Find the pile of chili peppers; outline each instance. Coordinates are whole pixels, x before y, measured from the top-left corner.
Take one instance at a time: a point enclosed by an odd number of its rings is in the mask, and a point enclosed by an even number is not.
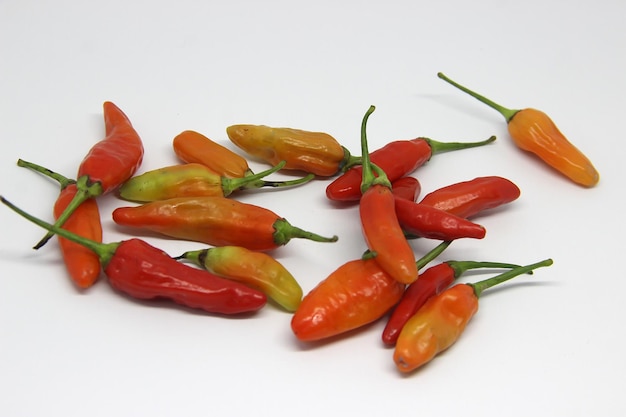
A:
[[[291,315],[291,331],[302,343],[328,340],[380,320],[386,321],[381,337],[382,344],[393,349],[393,361],[402,374],[415,371],[455,343],[478,308],[478,299],[484,290],[518,276],[552,264],[551,258],[526,265],[495,261],[451,260],[434,262],[456,239],[484,239],[487,230],[473,218],[519,199],[520,189],[506,177],[490,176],[469,179],[434,190],[420,198],[421,185],[415,173],[436,154],[490,145],[496,137],[474,142],[441,142],[422,137],[393,141],[370,153],[367,137],[367,121],[376,108],[370,106],[362,120],[360,157],[327,133],[245,124],[226,127],[227,138],[247,155],[271,164],[268,169],[254,174],[244,156],[196,131],[186,130],[173,138],[172,148],[181,163],[136,175],[144,157],[144,143],[128,117],[112,102],[103,103],[104,137],[95,143],[78,167],[75,180],[36,163],[18,159],[18,165],[58,181],[61,193],[52,205],[53,223],[36,218],[1,196],[1,203],[48,232],[33,248],[40,249],[56,234],[69,277],[80,291],[95,285],[103,273],[114,290],[141,300],[164,299],[215,315],[252,314],[269,303]],[[330,244],[339,238],[302,229],[267,208],[238,201],[236,196],[250,189],[304,187],[309,181],[327,181],[326,196],[329,201],[342,202],[335,208],[358,207],[363,240],[363,256],[345,261],[305,295],[296,276],[273,257],[273,252],[295,237]],[[577,184],[590,188],[599,182],[599,174],[582,152],[569,142],[544,113],[533,109],[509,110],[462,86],[440,73],[439,77],[504,114],[513,143],[534,154]],[[202,244],[199,249],[171,255],[137,237],[113,243],[102,243],[103,232],[98,200],[108,193],[130,203],[111,212],[114,222],[130,231],[141,230]],[[467,270],[484,269],[494,275],[475,283],[454,283]],[[304,174],[290,181],[273,181],[268,178],[281,169]],[[418,239],[435,242],[431,250],[418,258],[414,243]]]

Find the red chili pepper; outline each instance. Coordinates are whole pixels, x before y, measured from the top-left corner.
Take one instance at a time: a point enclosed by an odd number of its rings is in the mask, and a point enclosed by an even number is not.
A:
[[[547,259],[538,263],[516,268],[486,280],[471,284],[457,284],[430,298],[405,324],[397,340],[393,358],[398,370],[405,373],[410,372],[422,366],[432,360],[436,355],[445,350],[457,341],[468,323],[478,310],[478,300],[484,290],[520,275],[541,267],[552,265],[552,259]]]
[[[15,206],[4,198],[0,197],[2,203],[29,220],[51,232],[88,248],[97,254],[112,287],[137,299],[152,299],[165,298],[185,306],[204,310],[212,313],[227,314],[236,314],[257,311],[265,305],[267,299],[264,293],[239,283],[222,278],[203,270],[180,263],[161,250],[140,239],[135,238],[119,242],[105,244],[81,237],[64,229],[56,227],[32,216]]]
[[[430,160],[433,155],[444,152],[482,146],[492,142],[497,138],[493,136],[483,141],[466,143],[458,142],[443,143],[426,138],[418,138],[410,140],[399,140],[388,143],[383,147],[371,153],[370,158],[371,162],[379,167],[384,171],[388,178],[392,182],[411,173]],[[353,166],[330,183],[326,189],[327,198],[334,201],[358,201],[361,197],[361,191],[360,187],[362,175],[362,166]]]
[[[112,214],[114,222],[120,225],[153,231],[175,238],[201,242],[214,246],[241,246],[251,250],[271,250],[286,244],[293,238],[302,238],[320,242],[335,242],[338,236],[324,237],[301,229],[292,225],[285,219],[265,208],[223,197],[182,197],[146,203],[139,206],[116,208]]]
[[[108,193],[119,186],[134,174],[142,162],[144,149],[142,142],[127,116],[114,103],[106,101],[103,106],[106,137],[92,147],[79,166],[76,183],[78,190],[72,202],[68,204],[65,210],[58,218],[55,223],[56,226],[62,226],[70,215],[84,201]],[[43,246],[53,234],[49,233],[33,248],[37,249]]]
[[[423,272],[418,280],[407,287],[400,301],[395,307],[387,322],[382,334],[382,341],[387,345],[394,346],[399,335],[406,322],[421,308],[428,299],[446,289],[459,277],[468,270],[480,268],[515,268],[520,266],[515,264],[492,262],[456,261],[446,261],[429,268]]]
[[[468,218],[489,209],[497,207],[515,200],[520,196],[520,189],[508,179],[497,176],[488,176],[486,177],[479,177],[469,181],[460,182],[443,187],[432,192],[423,197],[419,204],[430,206],[447,212],[463,218]]]
[[[408,242],[398,221],[395,208],[395,198],[391,190],[391,184],[385,173],[378,167],[370,162],[367,146],[366,127],[367,120],[376,107],[371,106],[363,119],[361,133],[362,161],[363,165],[362,194],[359,206],[359,210],[363,234],[368,247],[375,255],[376,262],[392,277],[403,284],[408,284],[418,279],[418,274],[413,249]],[[373,168],[378,173],[377,178],[373,172]]]
[[[410,237],[421,237],[433,239],[448,240],[453,240],[463,238],[469,238],[480,239],[484,238],[486,234],[486,230],[483,226],[466,219],[433,207],[401,198],[395,198],[395,210],[398,221],[405,234]]]
[[[398,179],[392,182],[392,192],[396,198],[403,198],[412,201],[416,201],[421,191],[421,185],[418,179],[409,176],[405,176]]]

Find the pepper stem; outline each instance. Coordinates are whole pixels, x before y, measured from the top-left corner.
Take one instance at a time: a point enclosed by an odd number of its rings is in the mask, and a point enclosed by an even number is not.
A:
[[[554,260],[550,259],[547,259],[542,261],[532,264],[515,268],[496,276],[475,283],[467,284],[472,287],[477,298],[479,298],[484,290],[485,290],[501,283],[509,280],[519,275],[527,273],[535,269],[552,265]]]
[[[261,184],[252,188],[267,187],[271,187],[278,188],[294,186],[304,184],[309,182],[315,178],[315,174],[310,173],[305,176],[301,178],[292,180],[282,181],[271,181],[263,180]],[[243,188],[251,188],[247,186]]]
[[[511,109],[505,107],[465,87],[448,78],[443,73],[439,72],[437,75],[439,78],[445,81],[464,92],[499,112],[505,118],[508,123],[512,118],[519,110]]]
[[[269,169],[239,178],[221,177],[221,184],[224,196],[228,196],[234,191],[245,188],[258,188],[263,186],[262,178],[278,171],[284,167],[287,161],[280,161],[279,163]]]
[[[50,224],[26,212],[13,204],[2,196],[0,196],[0,201],[5,205],[18,214],[30,221],[47,230],[52,234],[56,234],[83,246],[92,251],[98,256],[102,265],[105,266],[111,259],[120,243],[109,243],[107,244],[98,242],[84,237],[71,232],[58,226]]]
[[[363,195],[372,185],[382,185],[391,188],[391,184],[385,172],[379,167],[371,163],[368,147],[366,128],[369,117],[375,110],[375,106],[372,105],[367,111],[363,118],[361,126],[361,164],[363,168],[362,171],[362,180],[360,188]]]
[[[20,167],[24,167],[36,172],[40,173],[44,175],[57,181],[60,185],[62,190],[71,184],[77,183],[72,179],[66,177],[58,173],[37,164],[20,159],[18,159],[17,164]]]
[[[339,239],[336,235],[331,237],[325,237],[299,228],[292,225],[285,219],[279,219],[274,222],[273,227],[275,231],[273,235],[274,241],[277,245],[284,245],[294,238],[301,238],[319,242],[335,242]]]
[[[454,276],[458,278],[460,276],[469,269],[490,268],[513,269],[523,267],[520,265],[516,264],[496,262],[474,261],[456,261],[452,260],[446,262],[450,268],[451,267],[454,272]],[[534,272],[531,270],[526,273],[531,274]]]
[[[416,263],[418,270],[422,269],[424,267],[447,249],[452,242],[453,241],[443,241],[430,251],[422,257],[418,259]]]
[[[427,138],[423,138],[431,148],[431,154],[435,154],[445,152],[483,146],[491,143],[496,140],[496,136],[492,136],[487,139],[482,141],[472,142],[441,142]]]

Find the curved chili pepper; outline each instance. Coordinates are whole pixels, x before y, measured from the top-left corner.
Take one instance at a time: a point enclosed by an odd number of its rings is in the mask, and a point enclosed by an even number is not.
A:
[[[392,187],[392,192],[396,198],[403,198],[411,201],[415,201],[418,198],[421,191],[421,185],[418,179],[409,176],[405,176],[397,179],[391,183]]]
[[[507,179],[497,176],[487,176],[485,177],[478,177],[469,181],[460,182],[443,187],[428,194],[421,199],[420,204],[430,206],[447,212],[463,218],[469,218],[488,209],[494,208],[511,202],[517,199],[521,193],[519,188],[514,183]]]
[[[286,161],[285,169],[298,170],[325,177],[332,176],[338,173],[344,165],[350,162],[352,157],[347,149],[339,144],[335,138],[328,134],[321,132],[313,132],[289,128],[277,128],[261,125],[232,125],[227,128],[227,135],[232,142],[249,154],[274,165],[283,160]]]
[[[399,140],[391,142],[370,154],[370,159],[372,163],[378,166],[384,171],[391,182],[409,174],[430,160],[431,156],[444,152],[471,148],[485,145],[494,141],[497,137],[493,136],[486,140],[477,142],[440,142],[426,138],[418,138],[410,140]],[[358,201],[361,197],[360,185],[362,176],[362,166],[353,166],[344,173],[332,181],[326,188],[326,195],[328,199],[335,201]]]
[[[214,246],[241,246],[251,250],[271,250],[286,244],[293,238],[302,238],[320,242],[337,242],[337,236],[323,237],[296,227],[270,210],[259,206],[221,197],[182,197],[146,203],[133,207],[120,207],[115,209],[112,214],[114,222],[120,225],[153,231],[172,237],[205,243]]]
[[[404,284],[408,284],[419,278],[413,250],[406,238],[397,217],[394,200],[396,200],[391,190],[391,185],[385,173],[378,167],[370,162],[367,143],[366,128],[367,120],[376,107],[371,106],[363,118],[361,132],[362,161],[363,165],[362,192],[359,207],[362,231],[369,250],[375,253],[375,260],[388,274],[398,281]],[[375,176],[373,170],[379,175]]]
[[[382,333],[382,340],[386,345],[393,346],[396,342],[399,335],[406,322],[421,308],[428,299],[446,289],[458,278],[465,272],[472,269],[483,268],[507,268],[512,269],[520,266],[515,264],[492,262],[458,261],[446,261],[431,267],[420,274],[420,278],[415,282],[407,286],[401,299],[392,312]]]
[[[165,252],[137,238],[106,244],[87,239],[38,219],[15,206],[4,198],[0,197],[1,202],[30,221],[62,237],[84,246],[97,254],[112,287],[137,299],[153,299],[164,298],[185,306],[204,310],[211,313],[228,314],[236,314],[257,311],[265,305],[267,299],[264,293],[246,286],[240,283],[219,277],[207,271],[185,265],[172,258]]]
[[[457,284],[430,298],[405,324],[397,340],[393,358],[398,370],[402,372],[411,372],[429,362],[438,354],[448,348],[458,340],[468,323],[478,310],[478,300],[484,290],[522,274],[527,273],[537,268],[552,265],[552,259],[547,259],[538,263],[516,268],[486,280],[471,284]]]
[[[144,149],[141,139],[128,118],[114,103],[106,101],[103,105],[106,137],[92,147],[79,166],[76,183],[78,190],[73,199],[55,221],[55,226],[62,226],[76,208],[84,201],[110,192],[119,186],[134,174],[142,162]],[[48,233],[34,248],[39,249],[49,240],[52,234]]]
[[[98,279],[101,269],[99,258],[91,251],[82,246],[59,236],[58,242],[68,273],[73,282],[81,289],[86,289],[92,286]],[[63,228],[81,236],[98,242],[102,242],[102,227],[98,204],[95,199],[88,199],[78,206],[64,224]],[[39,165],[21,159],[17,161],[18,166],[28,168],[54,179],[59,182],[61,190],[53,207],[53,213],[55,220],[61,215],[67,206],[71,202],[78,191],[75,181],[50,170]]]
[[[258,288],[279,305],[287,311],[292,312],[296,310],[300,304],[303,294],[302,288],[291,273],[277,260],[265,253],[254,251],[238,246],[221,246],[202,250],[188,251],[175,258],[188,260],[205,269],[219,276],[237,281]]]
[[[486,230],[483,226],[466,219],[433,207],[401,198],[395,198],[395,212],[400,226],[406,235],[410,237],[421,237],[433,239],[448,240],[453,240],[463,238],[469,238],[480,239],[484,238],[486,234]]]
[[[509,133],[514,143],[521,149],[533,153],[547,164],[574,182],[585,187],[594,187],[599,181],[600,175],[591,162],[582,152],[565,137],[547,114],[539,110],[531,108],[519,109],[509,109],[502,106],[481,95],[476,93],[448,78],[443,73],[438,73],[438,77],[499,112],[506,120]]]

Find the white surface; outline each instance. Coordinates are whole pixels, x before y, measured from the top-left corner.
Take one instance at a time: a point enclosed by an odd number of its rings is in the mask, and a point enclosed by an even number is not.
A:
[[[0,138],[0,193],[37,216],[49,219],[58,190],[53,183],[14,165],[18,158],[35,161],[72,177],[86,151],[103,135],[101,102],[111,99],[127,113],[145,142],[144,171],[176,162],[170,142],[181,130],[194,129],[228,145],[224,127],[240,122],[327,131],[357,155],[361,118],[371,103],[378,106],[369,123],[370,150],[392,140],[426,136],[441,140],[479,140],[496,133],[498,140],[490,147],[438,155],[416,173],[425,193],[444,185],[484,175],[502,175],[514,181],[523,191],[520,200],[479,220],[488,230],[485,240],[456,242],[440,260],[451,258],[529,263],[552,256],[554,265],[484,294],[479,312],[457,345],[419,372],[403,378],[393,367],[392,352],[380,343],[383,320],[342,339],[310,348],[296,342],[289,328],[290,315],[270,306],[246,320],[217,317],[162,304],[136,302],[113,292],[104,279],[82,294],[69,282],[54,242],[37,252],[30,249],[43,232],[3,207],[0,211],[2,238],[0,249],[0,411],[3,416],[89,416],[296,415],[555,416],[624,415],[624,277],[619,261],[623,255],[624,116],[626,32],[622,29],[626,3],[619,1],[387,1],[381,2],[335,1],[109,1],[105,2],[2,0],[0,4]],[[239,194],[237,198],[273,209],[296,225],[341,238],[335,245],[296,240],[274,253],[308,290],[339,265],[360,255],[364,248],[355,208],[337,209],[324,198],[324,180],[286,191]],[[603,177],[595,189],[574,186],[511,145],[501,116],[435,77],[438,70],[510,108],[539,107],[592,159]],[[106,242],[128,237],[110,221],[111,209],[127,204],[111,196],[100,199]],[[148,237],[149,241],[173,254],[202,245]],[[435,242],[416,242],[416,252],[423,253]],[[483,277],[467,273],[463,283]]]

